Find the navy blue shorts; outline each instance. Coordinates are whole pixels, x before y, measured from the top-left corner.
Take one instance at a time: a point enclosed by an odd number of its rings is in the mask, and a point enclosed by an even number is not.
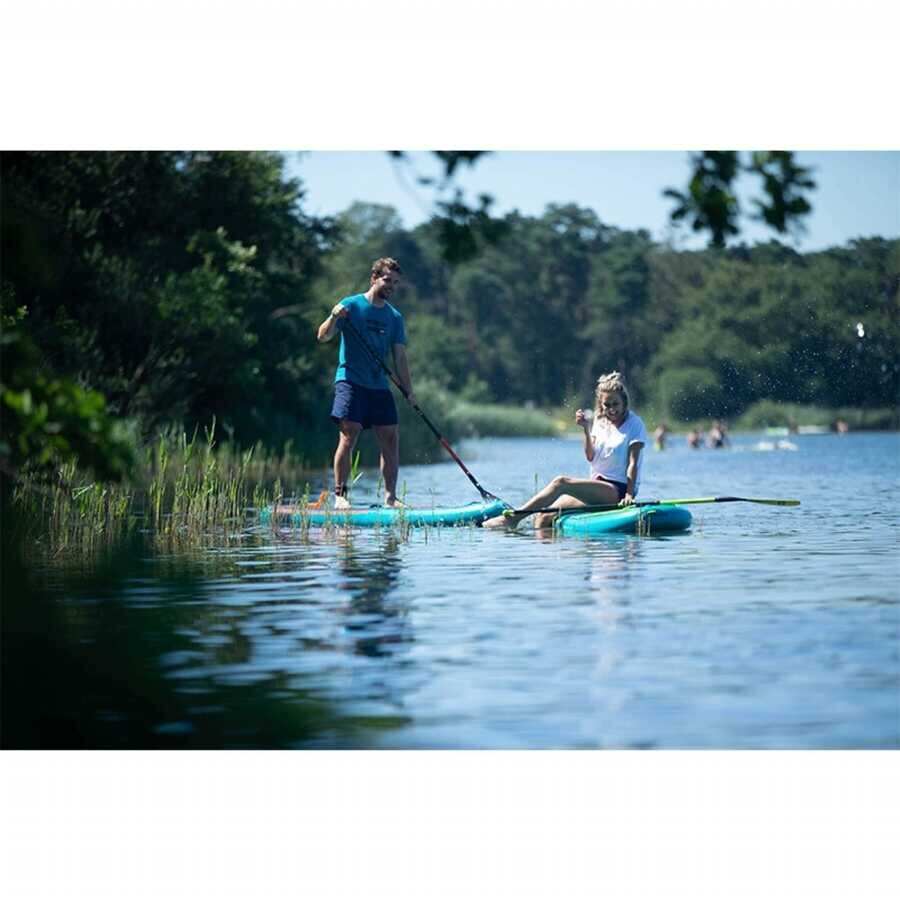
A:
[[[361,424],[364,430],[373,426],[394,425],[398,424],[398,413],[391,390],[379,390],[367,388],[347,381],[337,381],[334,386],[335,390],[331,418],[336,425],[343,419]]]

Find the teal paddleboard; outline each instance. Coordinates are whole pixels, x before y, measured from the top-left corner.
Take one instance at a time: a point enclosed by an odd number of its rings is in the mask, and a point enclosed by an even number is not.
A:
[[[554,524],[557,533],[567,536],[590,536],[614,533],[647,534],[651,535],[686,531],[690,527],[692,520],[691,512],[683,507],[670,504],[656,504],[647,506],[631,506],[613,510],[567,514],[558,517]]]
[[[398,524],[407,524],[413,526],[450,526],[479,524],[486,519],[500,514],[505,507],[501,501],[497,500],[489,503],[474,503],[453,507],[405,507],[401,508],[376,506],[336,510],[302,509],[296,506],[267,507],[260,512],[260,521],[264,524],[270,523],[274,517],[279,524],[292,525],[344,525],[364,527],[387,526]]]

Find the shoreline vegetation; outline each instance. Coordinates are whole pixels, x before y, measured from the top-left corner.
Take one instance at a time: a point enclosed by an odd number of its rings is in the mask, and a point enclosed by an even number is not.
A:
[[[254,510],[290,498],[303,506],[330,486],[330,454],[315,460],[288,441],[279,449],[266,448],[260,441],[246,449],[229,440],[217,442],[214,425],[202,433],[197,429],[190,435],[169,429],[134,450],[135,465],[129,475],[119,483],[99,481],[70,461],[57,469],[53,478],[23,476],[13,491],[13,527],[29,552],[48,559],[67,555],[88,556],[121,542],[131,534],[143,533],[159,546],[191,546],[224,539],[245,527]],[[454,400],[445,392],[426,391],[432,401],[439,400],[446,421],[445,431],[452,442],[474,437],[554,437],[575,433],[563,409],[542,410]],[[898,410],[833,409],[762,401],[729,426],[732,433],[786,430],[832,431],[838,418],[846,422],[850,430],[898,430]],[[444,455],[430,433],[419,433],[411,419],[405,435],[404,464],[440,462]],[[378,458],[374,442],[363,441],[353,469],[374,469]],[[670,435],[679,437],[694,427],[708,427],[708,421],[671,424]],[[655,426],[659,420],[653,415],[647,420]]]

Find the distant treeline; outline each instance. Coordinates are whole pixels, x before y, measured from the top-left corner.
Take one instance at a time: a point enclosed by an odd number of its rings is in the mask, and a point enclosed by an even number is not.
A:
[[[727,250],[681,251],[653,242],[646,231],[624,231],[603,225],[592,211],[573,206],[549,207],[541,218],[508,215],[506,236],[474,260],[450,269],[436,262],[436,251],[428,226],[404,232],[390,210],[356,206],[337,219],[348,241],[330,254],[316,292],[324,300],[354,286],[353,276],[378,249],[401,257],[411,285],[400,303],[409,317],[413,371],[473,399],[544,406],[589,401],[596,376],[615,368],[626,374],[638,401],[675,422],[708,418],[735,418],[756,401],[769,400],[832,407],[884,408],[897,404],[900,381],[900,301],[900,241],[869,238],[823,252],[800,254],[776,242]]]
[[[315,344],[315,327],[339,297],[366,289],[371,261],[387,254],[400,260],[408,282],[395,301],[406,317],[413,377],[419,396],[550,407],[589,402],[597,375],[615,368],[626,374],[638,403],[671,421],[735,417],[759,400],[867,408],[893,407],[900,393],[898,294],[900,283],[900,241],[869,237],[821,253],[800,254],[778,243],[724,250],[683,251],[655,242],[646,231],[625,231],[603,224],[593,211],[575,206],[549,206],[541,218],[510,214],[473,260],[448,264],[439,222],[405,230],[392,208],[357,204],[333,220],[306,215],[302,182],[287,178],[280,154],[223,152],[3,153],[2,158],[2,297],[5,328],[17,328],[40,353],[40,369],[105,394],[109,410],[147,437],[163,427],[218,423],[219,432],[241,444],[293,442],[313,460],[325,460],[334,438],[327,416],[337,346]]]

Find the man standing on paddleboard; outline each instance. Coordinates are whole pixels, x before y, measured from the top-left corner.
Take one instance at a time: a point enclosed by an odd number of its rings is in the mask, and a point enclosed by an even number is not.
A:
[[[364,293],[342,298],[318,328],[318,342],[328,342],[338,330],[341,334],[338,365],[334,380],[334,401],[330,417],[339,427],[339,439],[334,458],[335,509],[349,509],[348,486],[352,454],[362,430],[372,428],[380,449],[386,506],[400,506],[396,493],[399,464],[399,435],[397,410],[382,364],[389,350],[392,354],[396,375],[411,405],[415,404],[406,352],[406,339],[403,315],[388,302],[400,283],[402,271],[397,260],[387,257],[376,260],[372,265],[369,289]]]

